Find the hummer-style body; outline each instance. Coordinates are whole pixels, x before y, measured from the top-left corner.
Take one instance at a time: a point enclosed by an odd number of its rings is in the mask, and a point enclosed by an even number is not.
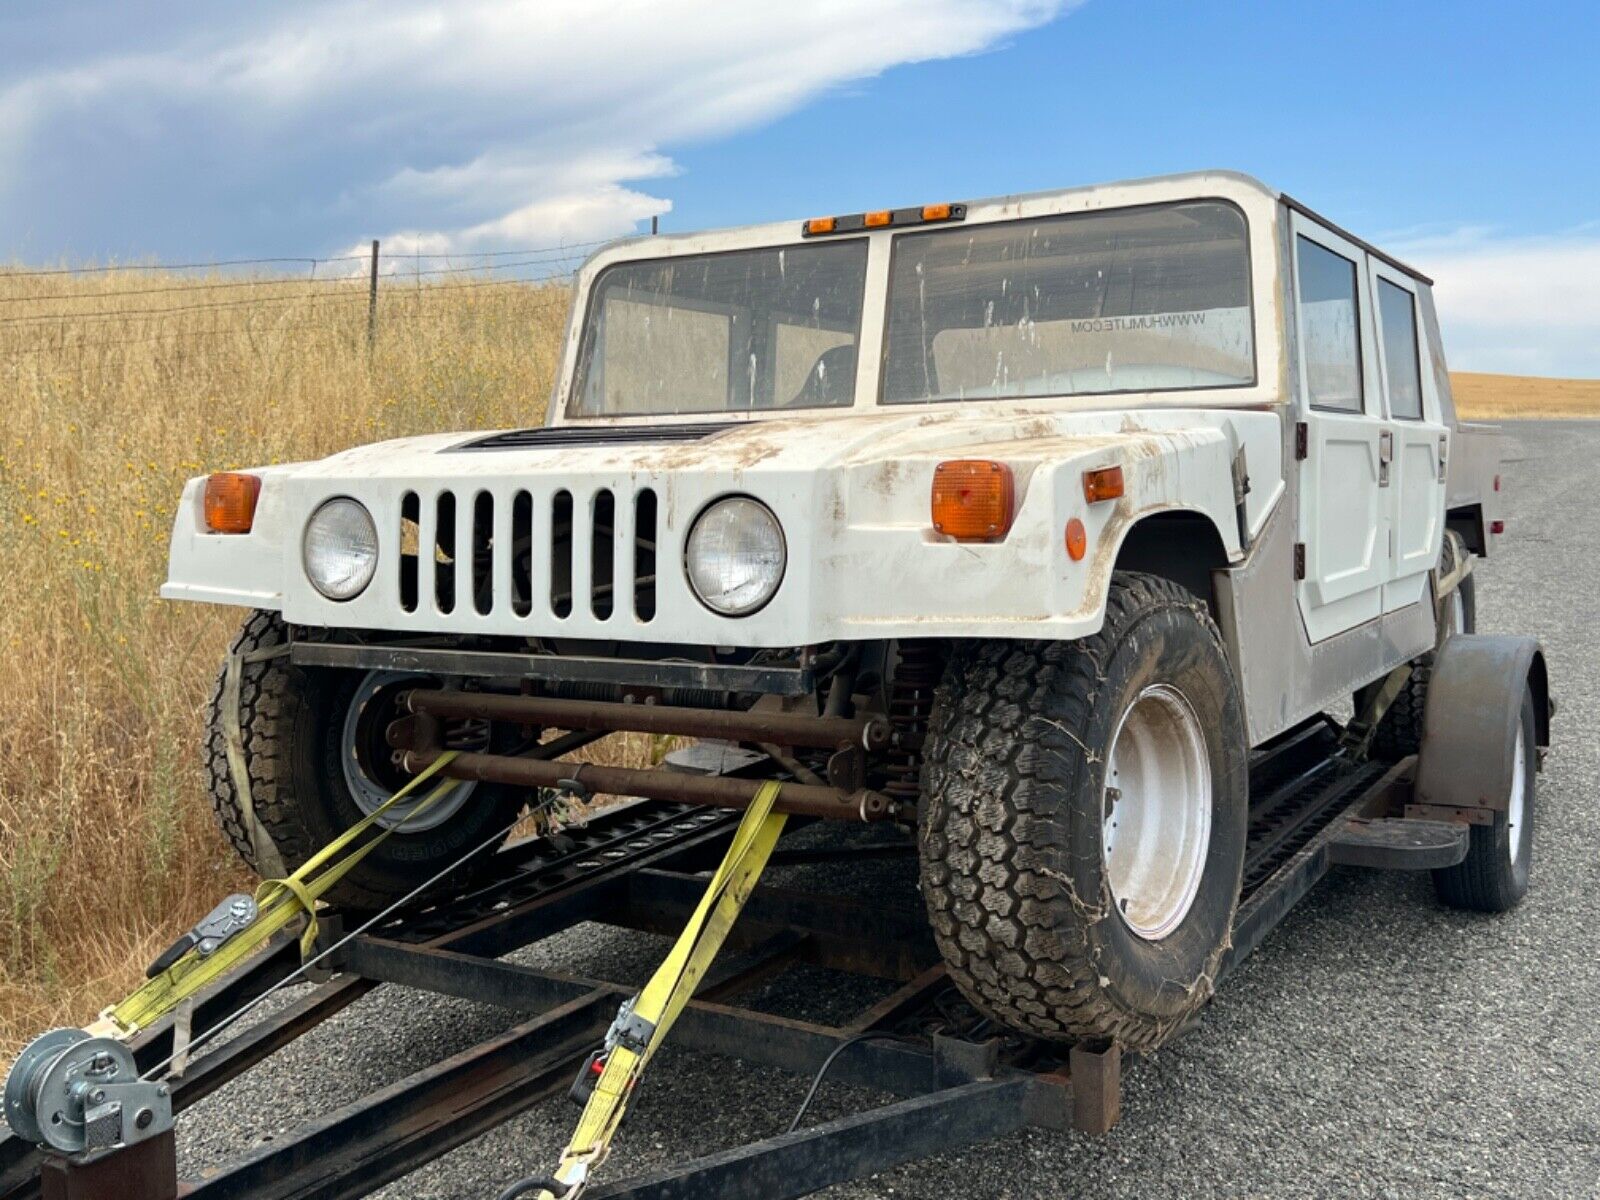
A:
[[[250,862],[296,861],[447,747],[470,751],[448,770],[477,788],[389,841],[398,849],[352,880],[351,899],[377,903],[450,854],[543,789],[586,779],[539,757],[541,730],[681,732],[740,744],[744,775],[781,775],[795,812],[898,820],[917,828],[931,920],[953,974],[978,1004],[1013,1025],[1049,1036],[1104,1035],[1152,1046],[1199,1003],[1227,939],[1244,852],[1247,751],[1378,683],[1472,624],[1469,555],[1487,555],[1500,528],[1495,431],[1457,421],[1428,279],[1255,180],[1211,172],[1087,188],[612,243],[578,271],[562,364],[542,428],[427,435],[249,472],[260,484],[194,479],[177,511],[166,597],[255,608],[220,687],[209,747],[219,816]],[[660,770],[588,772],[588,788],[737,805],[739,784]],[[1418,668],[1384,716],[1374,744],[1397,756],[1416,750],[1427,670]],[[221,497],[242,485],[250,518],[217,528]],[[279,763],[250,787],[253,759]]]

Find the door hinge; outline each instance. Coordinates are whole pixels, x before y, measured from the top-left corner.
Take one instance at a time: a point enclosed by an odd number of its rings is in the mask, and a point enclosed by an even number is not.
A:
[[[1306,548],[1304,542],[1296,542],[1293,548],[1293,562],[1294,580],[1303,581],[1306,577]]]
[[[1297,461],[1306,459],[1308,455],[1309,430],[1306,422],[1302,421],[1295,424],[1295,441],[1294,456]]]

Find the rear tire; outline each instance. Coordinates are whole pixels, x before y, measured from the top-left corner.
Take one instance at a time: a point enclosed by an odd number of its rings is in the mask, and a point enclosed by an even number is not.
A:
[[[1412,670],[1405,685],[1385,712],[1373,734],[1371,756],[1382,761],[1396,761],[1420,751],[1427,691],[1438,646],[1455,633],[1475,633],[1475,590],[1473,577],[1470,573],[1440,602],[1435,649],[1412,661]],[[1453,537],[1446,537],[1438,575],[1448,574],[1455,567],[1457,543]]]
[[[1531,691],[1524,690],[1510,794],[1505,812],[1496,813],[1492,825],[1472,825],[1468,853],[1462,863],[1433,872],[1436,894],[1443,903],[1457,909],[1495,913],[1508,911],[1520,902],[1529,889],[1535,822],[1535,805],[1538,751],[1534,702]]]
[[[936,694],[925,754],[919,839],[923,891],[932,926],[953,980],[979,1009],[1014,1029],[1048,1039],[1109,1038],[1135,1050],[1154,1049],[1188,1023],[1209,999],[1236,911],[1247,834],[1248,784],[1243,715],[1221,638],[1203,602],[1177,584],[1145,574],[1118,573],[1111,584],[1103,629],[1073,643],[977,642],[957,647]]]
[[[245,863],[264,877],[282,867],[291,872],[367,814],[353,792],[346,762],[354,753],[347,740],[352,706],[367,696],[365,672],[296,668],[282,655],[242,664],[239,688],[239,722],[257,828],[253,833],[229,766],[223,712],[226,667],[220,673],[207,710],[205,761],[211,802],[219,827]],[[400,827],[328,891],[329,901],[357,909],[377,910],[415,887],[513,821],[524,799],[509,789],[478,786],[447,818],[427,828]],[[287,644],[287,630],[277,614],[257,611],[245,623],[231,646],[231,655],[248,655]],[[463,881],[493,856],[486,849],[453,878]],[[425,824],[428,812],[415,819]]]

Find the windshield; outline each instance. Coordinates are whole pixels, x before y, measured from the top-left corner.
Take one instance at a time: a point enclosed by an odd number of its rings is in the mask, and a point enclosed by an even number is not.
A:
[[[1211,200],[911,233],[896,238],[891,266],[883,402],[893,404],[981,398],[1050,396],[1250,385],[1255,377],[1246,222],[1237,207]]]
[[[867,244],[856,240],[627,262],[604,269],[594,284],[568,413],[582,417],[654,415],[847,406],[852,403],[866,276]]]

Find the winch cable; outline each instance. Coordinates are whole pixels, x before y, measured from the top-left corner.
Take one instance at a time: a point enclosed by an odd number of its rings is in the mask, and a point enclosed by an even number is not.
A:
[[[696,990],[757,883],[782,832],[787,816],[773,810],[783,785],[770,780],[761,787],[744,814],[723,859],[696,908],[665,960],[640,992],[623,1004],[607,1035],[604,1047],[585,1063],[577,1088],[589,1088],[582,1115],[552,1177],[530,1177],[513,1183],[500,1194],[501,1198],[536,1195],[542,1200],[578,1200],[595,1169],[604,1162],[638,1080]]]
[[[232,969],[269,938],[304,913],[307,921],[301,937],[302,960],[311,958],[317,934],[316,904],[320,897],[386,839],[454,789],[460,781],[446,780],[426,794],[400,819],[360,845],[355,845],[393,806],[406,799],[456,757],[454,752],[446,752],[369,814],[316,853],[290,876],[262,882],[256,893],[257,913],[252,920],[208,953],[196,944],[122,1001],[105,1010],[89,1033],[125,1039],[178,1007],[186,999]]]
[[[520,814],[517,819],[505,826],[424,881],[327,947],[306,960],[291,973],[218,1022],[192,1041],[186,1051],[190,1055],[281,990],[299,981],[310,969],[410,903],[482,852],[498,845],[526,817]],[[154,1079],[177,1058],[175,1053],[147,1070],[141,1078]],[[555,796],[531,810],[527,815],[535,816],[545,813],[561,799]]]

